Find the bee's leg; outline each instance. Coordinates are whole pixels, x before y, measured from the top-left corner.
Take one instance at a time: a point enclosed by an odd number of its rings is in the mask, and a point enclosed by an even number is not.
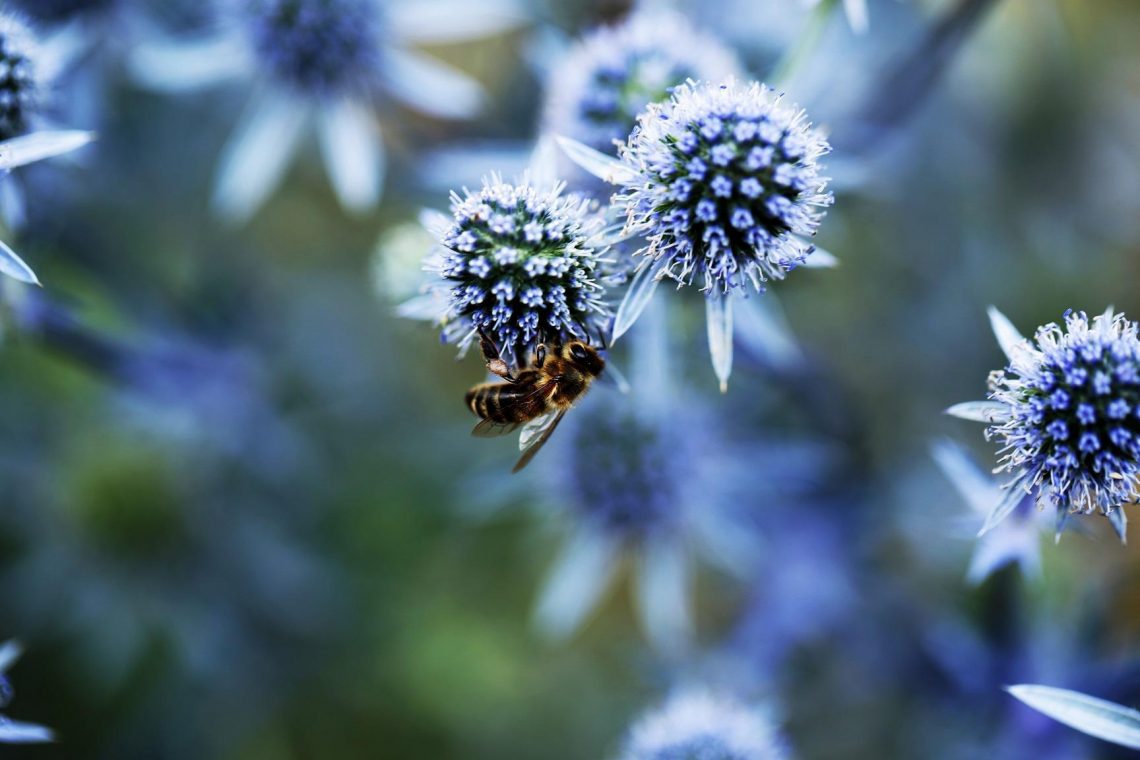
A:
[[[486,333],[482,328],[479,327],[480,345],[488,371],[505,379],[510,382],[515,382],[515,378],[512,374],[506,362],[501,358],[501,354],[491,338]]]

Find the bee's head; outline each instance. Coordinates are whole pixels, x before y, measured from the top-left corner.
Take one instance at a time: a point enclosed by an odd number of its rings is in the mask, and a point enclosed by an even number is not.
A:
[[[601,374],[606,363],[596,349],[581,341],[571,341],[562,345],[559,349],[560,357],[570,363],[583,372],[595,377]]]

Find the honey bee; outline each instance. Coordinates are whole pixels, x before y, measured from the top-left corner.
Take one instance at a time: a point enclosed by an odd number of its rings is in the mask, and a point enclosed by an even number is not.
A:
[[[593,381],[601,375],[606,364],[596,349],[581,341],[571,341],[560,344],[539,344],[532,363],[513,374],[493,342],[484,332],[480,331],[480,344],[488,371],[503,378],[507,382],[478,384],[466,392],[465,401],[470,410],[482,419],[473,429],[472,434],[477,437],[493,437],[508,434],[521,427],[520,444],[521,456],[511,472],[518,472],[528,464],[549,438],[567,411],[586,393]]]

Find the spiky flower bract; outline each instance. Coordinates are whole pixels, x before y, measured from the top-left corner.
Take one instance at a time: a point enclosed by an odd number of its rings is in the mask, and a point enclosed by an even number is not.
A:
[[[606,249],[602,237],[606,223],[592,200],[573,194],[564,194],[561,183],[549,189],[539,189],[526,180],[514,185],[492,175],[480,190],[451,194],[453,219],[440,241],[445,250],[427,265],[442,277],[449,292],[448,308],[442,319],[444,340],[467,347],[481,327],[493,338],[507,361],[516,364],[526,359],[539,343],[551,340],[573,338],[600,341],[612,313],[604,302],[601,267]]]
[[[790,271],[803,263],[814,247],[804,239],[813,236],[831,200],[817,160],[831,149],[823,135],[808,124],[805,113],[760,83],[742,83],[732,80],[722,84],[689,82],[676,88],[670,101],[648,107],[620,155],[636,170],[639,178],[614,199],[625,211],[629,227],[641,232],[646,242],[639,267],[653,267],[659,275],[686,285],[697,283],[703,291],[725,293],[751,286],[759,292],[769,280],[781,280]]]
[[[245,0],[241,5],[252,47],[264,67],[281,81],[306,93],[332,95],[365,87],[376,74],[380,61],[378,42],[381,38],[381,8],[375,0]]]
[[[548,85],[544,119],[548,131],[570,136],[597,150],[613,154],[617,143],[624,142],[634,128],[637,118],[649,104],[667,99],[673,88],[690,79],[718,81],[740,73],[741,67],[734,53],[716,38],[697,30],[681,15],[670,13],[638,13],[618,25],[594,30],[578,42],[557,66]]]
[[[0,715],[0,743],[40,743],[53,741],[53,734],[51,730],[42,726],[13,720],[4,715]],[[7,707],[13,696],[13,691],[5,673],[23,652],[20,645],[12,640],[0,645],[0,708]]]
[[[9,13],[0,13],[0,140],[10,139],[28,132],[41,104],[43,84],[39,79],[40,44],[33,32],[17,17]]]
[[[703,690],[680,692],[668,700],[663,706],[640,719],[631,729],[620,760],[781,760],[786,757],[785,749],[769,717],[764,711],[725,696],[715,695]]]
[[[1085,513],[1098,510],[1106,514],[1140,495],[1140,340],[1137,336],[1137,324],[1110,310],[1090,321],[1084,312],[1067,312],[1063,327],[1053,322],[1038,329],[1033,339],[1014,351],[1008,368],[992,375],[990,398],[1008,406],[1008,418],[987,428],[987,434],[1002,443],[1001,469],[1014,474],[1026,487],[1040,486],[1058,506]]]

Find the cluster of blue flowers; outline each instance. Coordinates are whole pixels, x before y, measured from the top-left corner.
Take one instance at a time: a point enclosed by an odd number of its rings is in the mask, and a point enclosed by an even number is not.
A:
[[[442,319],[445,339],[466,348],[480,327],[494,337],[504,357],[516,362],[527,357],[540,342],[572,338],[600,340],[610,314],[600,296],[605,247],[599,236],[605,224],[591,200],[577,195],[562,195],[562,185],[543,191],[525,182],[516,186],[492,177],[480,191],[452,195],[453,224],[442,235],[444,250],[433,265],[449,288],[449,305]]]

